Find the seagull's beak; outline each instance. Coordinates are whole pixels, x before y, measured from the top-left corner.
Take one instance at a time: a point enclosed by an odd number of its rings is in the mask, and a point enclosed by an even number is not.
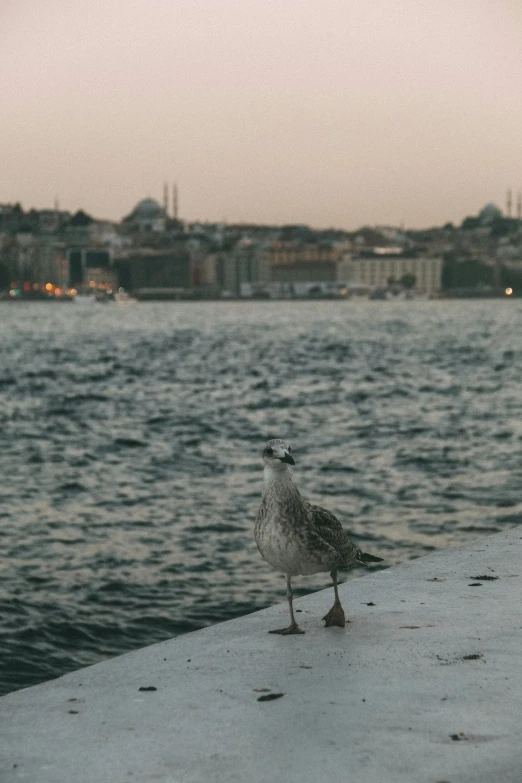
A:
[[[288,452],[284,451],[284,456],[280,458],[281,462],[287,463],[291,465],[295,465],[295,462],[293,458]]]

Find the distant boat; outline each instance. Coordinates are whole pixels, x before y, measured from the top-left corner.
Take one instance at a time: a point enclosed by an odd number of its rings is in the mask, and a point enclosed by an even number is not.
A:
[[[134,304],[138,303],[138,299],[127,292],[121,287],[117,292],[114,293],[114,301],[118,304]]]

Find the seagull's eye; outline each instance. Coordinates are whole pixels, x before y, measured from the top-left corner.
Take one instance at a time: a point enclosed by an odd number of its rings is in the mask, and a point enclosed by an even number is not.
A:
[[[293,451],[292,450],[291,447],[288,447],[288,450],[287,450],[289,454]]]
[[[265,450],[265,454],[268,456],[272,456],[273,454],[273,450],[272,448],[268,448]]]

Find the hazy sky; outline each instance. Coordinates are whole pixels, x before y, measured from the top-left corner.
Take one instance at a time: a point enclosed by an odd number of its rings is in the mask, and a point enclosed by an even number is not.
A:
[[[179,182],[181,218],[274,223],[296,222],[353,229],[363,224],[387,223],[418,227],[460,220],[492,200],[504,209],[506,189],[522,190],[522,1],[515,0],[0,0],[0,202],[21,201],[24,207],[51,207],[56,194],[63,209],[83,208],[101,218],[120,219],[148,194],[162,201],[163,180]]]

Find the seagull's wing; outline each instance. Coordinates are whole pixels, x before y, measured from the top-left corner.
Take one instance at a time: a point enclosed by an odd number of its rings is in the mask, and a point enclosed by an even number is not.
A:
[[[335,550],[339,557],[339,568],[343,565],[348,566],[352,565],[359,560],[359,555],[362,554],[349,539],[348,534],[344,529],[338,519],[330,512],[318,506],[307,503],[307,509],[310,516],[311,527],[321,540],[327,544]]]
[[[266,521],[269,514],[269,510],[266,503],[263,498],[255,519],[254,534],[255,540],[258,548],[263,555],[260,548],[261,532],[263,527]]]
[[[268,514],[267,504],[263,498],[260,505],[260,506],[256,515],[255,522],[256,527],[265,520]]]

